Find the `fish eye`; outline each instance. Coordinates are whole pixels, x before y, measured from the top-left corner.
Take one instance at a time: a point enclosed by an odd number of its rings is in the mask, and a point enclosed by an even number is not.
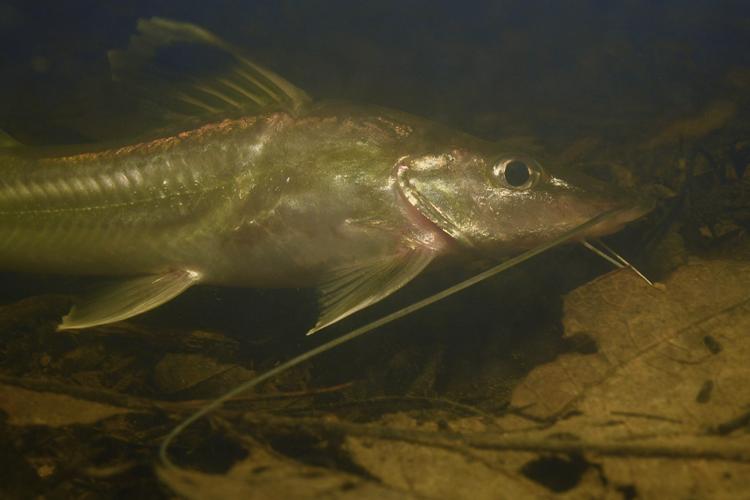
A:
[[[516,190],[525,190],[532,187],[540,176],[540,169],[535,162],[517,158],[505,158],[496,163],[493,169],[493,175],[500,185],[504,187]]]
[[[523,161],[517,160],[513,160],[507,164],[504,173],[506,182],[514,187],[519,187],[524,185],[530,179],[530,172],[528,166]]]

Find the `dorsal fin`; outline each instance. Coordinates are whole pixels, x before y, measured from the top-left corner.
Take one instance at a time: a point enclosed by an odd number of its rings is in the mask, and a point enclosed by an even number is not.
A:
[[[150,19],[141,19],[127,49],[109,51],[109,58],[114,79],[132,88],[140,97],[153,103],[160,108],[184,118],[215,119],[221,116],[254,113],[273,108],[295,110],[310,100],[306,93],[273,72],[245,58],[238,49],[206,30],[192,24],[155,17]]]

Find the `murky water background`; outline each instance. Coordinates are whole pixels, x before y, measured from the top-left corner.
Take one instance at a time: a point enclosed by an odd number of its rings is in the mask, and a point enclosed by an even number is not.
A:
[[[278,72],[317,99],[341,99],[402,109],[535,155],[545,162],[587,167],[617,183],[658,193],[661,202],[653,215],[609,240],[655,279],[665,280],[694,259],[743,261],[748,256],[746,236],[750,223],[747,167],[750,162],[750,8],[743,2],[604,2],[579,0],[572,2],[304,2],[181,2],[173,1],[0,3],[0,127],[29,145],[68,144],[136,135],[140,126],[131,98],[110,81],[106,51],[125,46],[138,18],[156,15],[194,22],[243,47],[254,60]],[[563,296],[611,268],[579,247],[565,247],[325,356],[268,387],[265,393],[308,392],[304,398],[268,408],[285,416],[299,414],[378,423],[383,415],[397,414],[439,426],[461,415],[439,401],[457,402],[496,416],[512,405],[513,395],[536,368],[566,355],[594,355],[603,342],[586,328],[565,337]],[[0,311],[0,371],[7,385],[27,383],[27,390],[73,391],[75,398],[85,399],[81,388],[92,389],[95,402],[110,393],[160,401],[204,399],[221,392],[251,371],[261,371],[326,339],[305,339],[303,333],[315,321],[315,294],[305,290],[237,290],[198,288],[128,325],[61,337],[50,328],[65,309],[65,298],[30,298],[85,289],[90,280],[2,274],[0,298],[7,306]],[[3,463],[10,496],[164,495],[150,467],[158,440],[184,411],[165,407],[93,424],[70,420],[68,426],[3,425],[8,453]],[[407,488],[384,472],[308,436],[284,436],[278,431],[254,436],[276,452],[297,461],[380,481],[398,494],[426,494],[449,499],[456,490]],[[599,462],[587,454],[564,452],[535,470],[538,458],[508,459],[514,471],[543,491],[601,492],[581,478]],[[323,334],[333,336],[450,284],[490,264],[459,261],[442,264],[390,299]],[[223,473],[246,445],[229,432],[206,444],[190,435],[177,451],[182,461]],[[625,498],[648,497],[654,488],[610,476]],[[726,293],[729,308],[743,297],[706,288],[706,295]],[[614,293],[601,307],[615,309],[621,299]],[[441,465],[432,472],[445,478],[455,465]],[[333,388],[332,394],[314,395],[319,388]],[[17,419],[5,405],[6,421]],[[125,404],[114,395],[108,404]]]

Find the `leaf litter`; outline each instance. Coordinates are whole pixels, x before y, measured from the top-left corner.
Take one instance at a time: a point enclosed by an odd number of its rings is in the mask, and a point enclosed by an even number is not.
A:
[[[709,498],[725,494],[743,496],[750,459],[750,392],[747,385],[750,348],[750,262],[740,259],[692,259],[664,279],[665,290],[653,289],[626,271],[611,272],[572,291],[563,300],[563,337],[593,344],[582,352],[568,352],[533,368],[514,389],[506,413],[495,417],[479,411],[472,415],[446,410],[382,412],[379,417],[357,422],[343,419],[332,412],[310,416],[283,416],[278,407],[262,412],[231,408],[210,419],[213,432],[225,432],[240,444],[242,458],[227,465],[220,473],[184,468],[178,470],[160,469],[158,475],[175,492],[187,498],[264,498],[281,495],[298,498],[470,498],[619,497],[633,495],[649,499],[671,494]],[[175,411],[177,407],[137,398],[119,401],[123,406],[99,402],[105,397],[95,391],[73,396],[5,384],[2,393],[2,407],[10,427],[113,426],[123,414],[167,410]],[[48,463],[32,460],[40,477],[56,470]],[[108,470],[105,466],[87,471],[93,476]],[[110,466],[114,476],[128,471]],[[195,354],[183,358],[195,366]],[[197,363],[199,373],[208,365]]]

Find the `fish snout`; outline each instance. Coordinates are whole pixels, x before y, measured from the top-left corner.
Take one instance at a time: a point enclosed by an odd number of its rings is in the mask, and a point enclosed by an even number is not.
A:
[[[583,237],[599,237],[618,232],[628,224],[643,217],[652,211],[656,205],[656,200],[646,195],[638,195],[636,196],[631,196],[629,200],[623,201],[619,208],[615,207],[615,211],[612,215],[590,229]]]

